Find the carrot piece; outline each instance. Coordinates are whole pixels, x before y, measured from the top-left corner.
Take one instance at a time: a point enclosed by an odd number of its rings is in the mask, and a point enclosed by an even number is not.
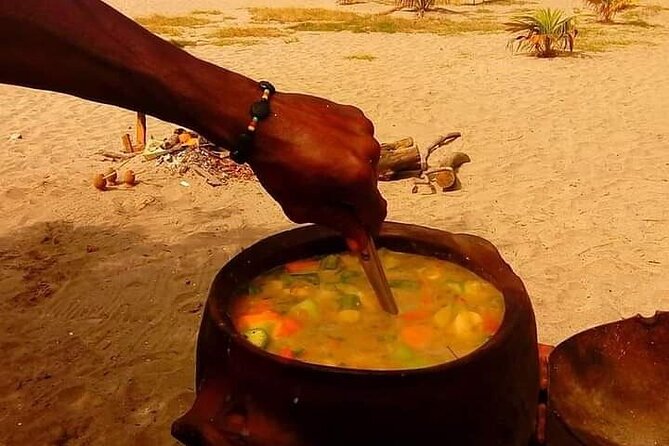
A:
[[[316,260],[312,260],[300,260],[286,264],[285,268],[288,273],[295,273],[312,272],[318,271],[320,266],[320,262]]]
[[[241,315],[238,320],[241,327],[245,328],[254,327],[269,323],[275,323],[280,319],[280,315],[278,313],[271,311],[264,311],[259,313],[253,313]]]
[[[492,334],[496,332],[501,324],[501,320],[500,315],[491,312],[487,312],[482,314],[482,327],[484,331],[488,334]]]
[[[405,321],[411,322],[415,322],[424,320],[430,318],[431,315],[429,311],[425,310],[413,310],[415,311],[406,312],[399,315],[399,318]]]
[[[289,359],[293,359],[295,356],[292,350],[288,347],[283,347],[276,353],[281,356]]]
[[[291,318],[283,318],[279,323],[275,329],[273,333],[276,338],[290,336],[296,333],[301,330],[302,326],[299,321]]]
[[[430,327],[422,325],[411,325],[403,328],[400,333],[401,339],[409,346],[417,349],[421,349],[425,348],[432,338],[434,333],[434,332]]]
[[[428,306],[434,303],[434,297],[432,288],[428,282],[424,278],[421,281],[421,304],[424,306]]]

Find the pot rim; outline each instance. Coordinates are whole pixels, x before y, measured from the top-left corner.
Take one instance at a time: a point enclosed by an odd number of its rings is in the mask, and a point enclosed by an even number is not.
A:
[[[235,347],[262,358],[275,365],[280,365],[290,370],[296,369],[328,374],[351,376],[374,376],[394,378],[440,374],[482,360],[490,350],[494,350],[508,336],[519,322],[521,312],[515,311],[518,306],[514,299],[509,299],[512,293],[521,293],[529,301],[529,297],[523,283],[493,245],[479,236],[463,233],[455,233],[413,224],[385,221],[378,238],[390,237],[411,239],[405,230],[414,230],[435,235],[449,235],[457,239],[469,238],[483,244],[494,251],[498,261],[496,272],[504,272],[512,276],[518,289],[508,289],[509,295],[501,290],[504,296],[505,306],[504,316],[498,330],[480,347],[466,355],[451,361],[421,368],[403,369],[359,369],[304,362],[273,354],[248,342],[236,328],[227,311],[228,295],[222,299],[214,297],[214,290],[220,288],[219,283],[224,280],[231,270],[235,270],[248,262],[247,258],[253,258],[256,252],[261,253],[271,246],[280,245],[281,241],[293,237],[297,234],[304,235],[304,239],[314,240],[332,237],[342,237],[336,232],[323,226],[308,224],[275,233],[256,242],[238,253],[227,262],[216,275],[211,287],[206,308],[215,323],[217,329],[224,331]],[[481,274],[454,260],[449,260],[460,265],[481,276]],[[465,254],[453,251],[468,260]]]

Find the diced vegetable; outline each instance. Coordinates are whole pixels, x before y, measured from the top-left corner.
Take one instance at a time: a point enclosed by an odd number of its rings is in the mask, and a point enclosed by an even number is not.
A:
[[[284,318],[279,321],[274,330],[273,335],[277,338],[281,338],[291,336],[297,333],[302,329],[302,325],[296,320],[292,318]]]
[[[437,280],[442,278],[444,274],[444,270],[436,266],[432,266],[427,268],[423,271],[423,277],[429,280]]]
[[[289,359],[293,359],[295,356],[294,352],[289,348],[287,347],[282,347],[277,353],[281,356]]]
[[[260,348],[266,348],[268,345],[270,340],[269,336],[267,332],[261,328],[252,328],[243,332],[244,337],[252,344]]]
[[[320,279],[318,274],[316,273],[311,273],[309,274],[302,274],[295,276],[296,283],[297,282],[303,282],[308,283],[314,285],[319,285],[320,283]]]
[[[290,294],[296,296],[305,297],[312,293],[313,291],[311,286],[307,284],[303,283],[296,283],[290,287]]]
[[[442,308],[435,313],[433,317],[433,321],[436,326],[440,328],[446,328],[451,322],[453,318],[454,314],[453,308],[451,306],[447,306]]]
[[[340,310],[353,310],[358,309],[361,305],[361,301],[359,297],[355,294],[341,293],[338,301]]]
[[[360,312],[356,310],[354,310],[348,309],[350,310],[345,310],[339,311],[338,316],[338,320],[347,324],[354,323],[358,322],[360,319]]]
[[[462,282],[452,281],[446,281],[444,285],[445,287],[446,288],[450,290],[454,293],[458,295],[463,293],[464,291],[464,285]]]
[[[331,284],[335,284],[339,282],[339,279],[338,274],[336,270],[322,270],[324,271],[320,271],[319,275],[321,283]]]
[[[290,288],[295,285],[303,284],[320,285],[320,279],[318,273],[305,273],[303,274],[299,274],[291,275],[287,274],[282,277],[283,288]]]
[[[401,313],[396,317],[385,313],[379,305],[356,256],[351,253],[322,256],[277,267],[240,287],[229,311],[238,331],[252,343],[284,358],[297,358],[305,362],[337,365],[360,369],[414,369],[450,361],[468,354],[486,342],[498,330],[504,316],[503,294],[492,285],[461,266],[439,259],[389,251],[383,247],[379,252]]]
[[[389,280],[388,282],[390,287],[395,288],[407,290],[416,290],[420,289],[420,283],[416,281],[412,280],[403,280]]]
[[[482,320],[483,330],[487,333],[485,334],[491,335],[497,331],[502,322],[501,315],[488,311],[480,315],[482,316]]]
[[[320,262],[316,260],[310,259],[306,259],[293,262],[286,264],[285,269],[290,274],[303,274],[314,273],[318,271],[320,266]]]
[[[479,281],[475,281],[469,280],[463,283],[463,293],[467,295],[475,296],[486,292],[484,285]]]
[[[305,299],[291,308],[289,312],[296,315],[300,319],[317,319],[319,316],[319,310],[317,305],[314,300],[310,299]]]
[[[415,358],[415,352],[411,348],[404,344],[398,344],[397,346],[391,355],[392,359],[402,362],[406,362]]]
[[[362,275],[359,271],[343,270],[339,275],[339,280],[343,283],[347,284],[359,279],[363,276]]]
[[[320,265],[321,269],[326,270],[337,270],[341,262],[340,261],[340,257],[337,255],[330,255],[325,257],[321,260]]]
[[[453,329],[455,333],[459,336],[470,336],[474,334],[477,329],[482,323],[482,318],[480,314],[476,312],[464,310],[457,314],[453,322]]]
[[[280,318],[279,314],[273,311],[262,311],[264,312],[257,313],[245,314],[239,317],[239,325],[245,329],[259,327],[259,328],[268,329],[278,322]]]
[[[405,321],[419,321],[429,319],[431,315],[431,312],[427,310],[416,310],[407,312],[399,314],[399,318]]]
[[[409,346],[416,349],[424,349],[431,340],[435,332],[429,326],[421,325],[411,325],[403,328],[400,333],[401,340]]]

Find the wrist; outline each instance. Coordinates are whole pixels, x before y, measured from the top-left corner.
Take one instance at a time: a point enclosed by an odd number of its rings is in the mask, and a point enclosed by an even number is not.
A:
[[[187,115],[183,124],[196,131],[217,144],[229,149],[233,147],[238,137],[246,128],[251,118],[249,112],[250,107],[261,95],[257,82],[249,78],[194,58],[195,63],[185,64],[184,77],[184,85],[177,95],[177,108],[183,110]]]

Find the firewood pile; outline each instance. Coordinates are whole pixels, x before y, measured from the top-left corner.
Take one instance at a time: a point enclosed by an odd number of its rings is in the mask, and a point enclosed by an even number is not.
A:
[[[462,152],[452,152],[445,156],[436,164],[431,164],[430,159],[437,150],[454,142],[462,136],[458,131],[438,138],[425,148],[422,152],[411,136],[391,143],[385,143],[381,145],[381,154],[378,169],[379,181],[390,181],[413,178],[413,183],[412,193],[418,193],[420,185],[427,186],[432,194],[437,193],[437,186],[444,192],[458,190],[462,187],[458,174],[460,168],[463,164],[471,162],[470,156]]]
[[[104,151],[100,153],[105,159],[122,162],[120,166],[108,169],[107,174],[97,174],[93,180],[93,185],[100,190],[106,190],[108,185],[113,188],[119,184],[132,185],[137,184],[134,171],[129,171],[133,176],[132,184],[123,182],[115,182],[117,175],[121,175],[119,168],[140,157],[144,163],[152,162],[175,175],[183,176],[194,174],[200,177],[212,187],[222,186],[232,181],[256,181],[256,176],[248,165],[240,165],[230,160],[228,151],[215,145],[196,133],[180,128],[175,129],[171,136],[162,140],[152,139],[146,141],[144,120],[139,118],[137,143],[134,144],[128,134],[122,136],[125,152],[110,152]],[[437,187],[443,192],[458,190],[462,187],[458,174],[460,166],[471,161],[469,156],[462,152],[451,152],[435,163],[431,163],[431,157],[439,149],[449,145],[461,137],[461,133],[455,132],[439,137],[423,150],[409,137],[390,143],[381,143],[381,154],[378,167],[378,181],[392,181],[406,179],[413,179],[412,193],[418,193],[420,186],[427,186],[432,194],[437,193]]]
[[[160,142],[153,140],[149,143],[143,153],[146,160],[155,159],[158,166],[165,167],[174,174],[184,176],[190,171],[201,177],[211,186],[217,187],[234,180],[243,181],[255,181],[255,176],[251,168],[247,165],[240,165],[234,162],[229,158],[227,150],[218,147],[201,136],[193,132],[186,131],[182,129],[176,129],[172,136]]]

